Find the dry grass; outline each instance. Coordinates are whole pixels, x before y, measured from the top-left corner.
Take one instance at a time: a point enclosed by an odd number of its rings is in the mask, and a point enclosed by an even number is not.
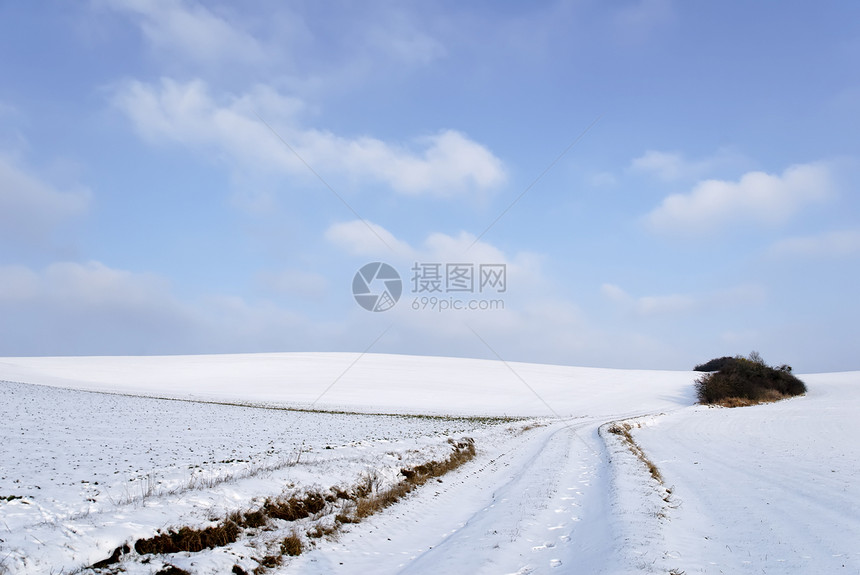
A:
[[[336,533],[338,529],[337,520],[331,525],[325,526],[319,523],[312,527],[307,533],[308,537],[314,539],[318,539]]]
[[[264,573],[269,569],[274,568],[280,566],[283,560],[283,555],[272,554],[265,556],[259,560],[259,565],[254,571],[254,575],[260,575]]]
[[[630,431],[634,427],[629,423],[624,422],[620,423],[615,423],[607,429],[610,433],[621,436],[631,451],[641,462],[645,464],[649,472],[653,479],[662,485],[663,483],[663,478],[658,468],[647,456],[642,448],[635,441]]]
[[[237,521],[240,526],[247,528],[260,528],[266,526],[269,522],[269,518],[263,510],[258,510],[254,511],[246,512],[242,515],[241,521]]]
[[[293,522],[331,512],[331,507],[341,506],[341,512],[336,514],[333,523],[327,526],[316,523],[304,534],[311,540],[336,533],[343,524],[355,523],[395,503],[416,488],[455,469],[472,459],[476,453],[474,442],[470,437],[459,441],[449,440],[453,451],[442,461],[432,460],[417,466],[400,469],[403,480],[385,489],[381,488],[382,480],[375,474],[366,475],[350,489],[335,487],[325,494],[315,491],[276,498],[268,498],[258,510],[233,512],[212,526],[200,529],[187,526],[156,533],[153,537],[137,540],[132,547],[140,555],[199,551],[227,545],[236,541],[244,530],[268,527],[273,520]],[[253,571],[258,575],[281,565],[284,556],[298,556],[305,550],[304,538],[294,528],[290,535],[283,539],[277,552],[259,559],[259,567]],[[116,550],[109,559],[93,564],[93,568],[106,566],[116,562],[131,549],[125,545]]]
[[[772,403],[793,397],[772,389],[770,389],[763,392],[761,397],[754,399],[743,397],[726,397],[713,403],[722,407],[730,408],[751,406],[761,404]]]
[[[260,511],[270,518],[288,521],[296,521],[319,513],[325,509],[326,505],[326,501],[324,496],[317,492],[308,492],[302,497],[293,496],[287,499],[267,499]]]
[[[159,533],[152,538],[136,540],[134,547],[135,551],[141,555],[184,552],[196,552],[217,547],[225,546],[236,541],[241,531],[241,527],[228,518],[214,526],[198,529],[186,527]]]
[[[358,521],[351,515],[347,513],[340,513],[335,515],[335,519],[336,523],[344,524],[354,523]]]
[[[426,463],[413,467],[400,469],[405,480],[384,490],[373,489],[374,479],[369,477],[359,492],[366,494],[355,499],[351,515],[347,515],[348,522],[357,522],[391,505],[401,499],[417,487],[422,485],[431,479],[440,477],[469,461],[476,455],[474,441],[469,437],[456,442],[449,438],[453,451],[449,457],[441,461],[432,460]]]
[[[304,546],[301,538],[294,532],[284,539],[281,544],[281,551],[282,555],[297,556],[301,554]]]
[[[511,427],[507,428],[511,431],[520,434],[524,433],[537,428],[541,428],[546,426],[546,423],[537,422],[533,423],[529,423],[519,428]]]
[[[413,490],[412,489],[416,486],[407,480],[397,484],[388,489],[383,490],[358,499],[354,503],[352,514],[349,522],[357,522],[369,516],[374,514],[391,505]]]

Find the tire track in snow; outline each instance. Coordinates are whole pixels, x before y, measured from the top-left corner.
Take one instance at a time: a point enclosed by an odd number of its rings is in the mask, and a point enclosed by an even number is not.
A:
[[[600,421],[578,420],[570,425],[558,424],[509,439],[493,453],[480,457],[443,479],[443,483],[428,484],[412,496],[343,534],[338,542],[324,542],[318,550],[292,560],[283,572],[310,573],[356,573],[360,572],[416,574],[433,573],[567,573],[576,564],[576,572],[601,573],[613,554],[610,530],[608,495],[605,482],[606,458],[596,431]]]
[[[578,572],[601,573],[611,568],[614,556],[609,518],[609,504],[605,481],[606,459],[592,445],[576,435],[579,430],[590,430],[590,442],[598,445],[595,422],[581,422],[574,426],[557,428],[546,435],[538,449],[520,465],[509,481],[495,490],[491,503],[473,514],[464,526],[439,545],[421,555],[399,572],[403,575],[430,573],[508,573],[525,574]]]
[[[343,534],[337,542],[323,542],[318,550],[296,558],[284,569],[285,573],[489,573],[568,573],[570,565],[584,561],[594,566],[589,573],[599,573],[611,551],[612,538],[608,536],[608,498],[602,478],[606,464],[596,432],[598,421],[577,419],[572,425],[557,424],[508,439],[498,447],[443,478],[443,483],[428,484],[406,499]]]
[[[469,517],[465,524],[436,546],[422,554],[399,572],[404,575],[437,572],[463,572],[478,573],[491,568],[496,573],[507,561],[511,547],[518,542],[527,528],[533,526],[535,513],[546,509],[549,502],[558,492],[558,468],[568,464],[571,437],[567,429],[557,429],[544,437],[538,449],[520,465],[513,477],[494,491],[490,503]]]

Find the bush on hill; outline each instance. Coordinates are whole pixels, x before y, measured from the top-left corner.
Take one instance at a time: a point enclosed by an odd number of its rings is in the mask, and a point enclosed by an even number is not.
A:
[[[800,395],[806,392],[806,387],[803,382],[791,374],[791,367],[786,365],[775,367],[768,366],[757,352],[753,352],[747,357],[737,356],[733,358],[718,358],[696,367],[704,367],[709,367],[713,364],[719,365],[718,370],[702,375],[696,382],[696,390],[699,401],[704,404],[719,404],[727,406],[738,406],[778,400],[792,396]]]
[[[713,359],[705,363],[695,366],[694,371],[708,372],[717,371],[730,363],[736,361],[736,357],[726,356]]]

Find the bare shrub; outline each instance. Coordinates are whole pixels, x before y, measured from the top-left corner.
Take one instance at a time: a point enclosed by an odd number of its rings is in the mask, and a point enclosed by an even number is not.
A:
[[[767,365],[758,353],[754,352],[747,358],[738,356],[723,364],[718,371],[705,374],[696,381],[696,393],[700,402],[706,404],[717,404],[729,406],[751,405],[758,403],[774,401],[792,396],[800,395],[806,392],[806,385],[791,373],[791,367],[786,365],[775,368]]]

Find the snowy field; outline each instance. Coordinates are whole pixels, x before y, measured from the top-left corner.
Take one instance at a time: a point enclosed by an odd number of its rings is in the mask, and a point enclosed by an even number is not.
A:
[[[595,369],[444,358],[345,354],[268,354],[258,355],[130,358],[0,358],[0,466],[0,573],[69,573],[105,558],[118,546],[178,525],[203,526],[233,510],[250,508],[267,496],[349,485],[372,473],[383,486],[395,482],[402,467],[446,456],[449,438],[474,437],[478,453],[473,460],[380,513],[344,528],[335,538],[317,539],[313,548],[268,573],[763,573],[860,572],[860,447],[860,373],[804,375],[810,394],[776,404],[729,410],[695,406],[692,386],[696,373]],[[261,535],[215,550],[146,560],[133,556],[113,567],[128,573],[155,573],[167,562],[194,573],[230,573],[233,564],[251,572],[271,542]],[[629,422],[634,439],[660,470],[664,483],[657,483],[620,437],[606,431],[616,421]],[[341,412],[321,413],[283,409],[312,407]]]
[[[860,380],[860,373],[848,373],[801,376],[809,387],[808,395],[773,404],[732,410],[695,407],[661,417],[634,433],[639,442],[675,489],[677,509],[671,509],[658,543],[689,573],[703,572],[748,573],[860,573]]]
[[[19,565],[13,572],[42,573],[63,568],[70,570],[105,558],[128,538],[150,536],[157,528],[169,525],[204,525],[208,519],[248,505],[256,497],[276,495],[289,488],[347,486],[367,471],[396,476],[400,468],[447,454],[449,437],[480,436],[496,427],[491,420],[315,413],[104,394],[27,384],[2,382],[0,412],[2,436],[0,483],[0,517],[3,521],[2,552],[6,566]]]
[[[465,359],[342,353],[313,354],[287,353],[207,356],[67,358],[0,358],[0,379],[48,384],[67,388],[267,405],[283,405],[371,412],[456,415],[521,415],[616,414],[620,411],[638,412],[672,408],[693,403],[692,373],[578,368]],[[528,386],[538,392],[540,398]]]

